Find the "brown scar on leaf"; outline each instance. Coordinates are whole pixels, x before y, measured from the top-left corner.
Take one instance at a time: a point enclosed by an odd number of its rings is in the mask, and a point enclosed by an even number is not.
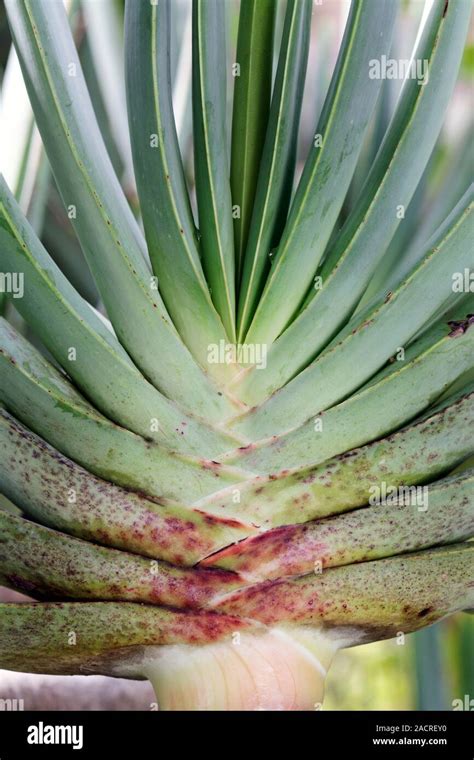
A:
[[[451,320],[447,322],[448,326],[451,328],[451,332],[448,335],[448,337],[458,337],[466,333],[469,328],[474,322],[474,314],[468,314],[465,319],[461,320]]]

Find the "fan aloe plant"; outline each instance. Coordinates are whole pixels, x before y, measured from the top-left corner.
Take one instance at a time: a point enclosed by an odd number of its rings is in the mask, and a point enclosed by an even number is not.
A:
[[[106,318],[81,296],[47,252],[4,180],[0,187],[0,260],[4,290],[35,336],[34,345],[5,318],[0,323],[0,488],[10,506],[0,511],[0,583],[27,594],[32,601],[0,604],[0,668],[56,674],[101,674],[153,681],[160,709],[313,709],[321,703],[326,672],[337,649],[409,633],[474,604],[474,470],[473,189],[464,187],[455,199],[449,192],[433,227],[416,225],[401,249],[393,246],[436,143],[455,84],[468,27],[470,2],[434,0],[416,44],[413,61],[427,67],[422,78],[407,74],[391,120],[349,212],[343,206],[378,111],[386,81],[375,65],[388,60],[398,8],[397,0],[353,0],[334,72],[299,182],[295,178],[296,149],[314,5],[307,0],[241,0],[236,59],[228,71],[225,0],[194,0],[192,14],[192,103],[196,209],[183,163],[174,120],[170,68],[174,7],[170,0],[127,0],[124,49],[128,117],[140,216],[133,215],[104,146],[62,0],[5,0],[11,30],[36,122],[55,180],[99,292]],[[231,140],[226,117],[228,81],[234,83]],[[280,42],[274,31],[276,11],[284,16]]]

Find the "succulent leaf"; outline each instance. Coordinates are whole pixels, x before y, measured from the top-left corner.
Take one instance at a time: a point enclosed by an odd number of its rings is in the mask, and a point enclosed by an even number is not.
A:
[[[182,25],[171,0],[126,0],[124,49],[116,32],[122,8],[106,0],[67,4],[60,0],[5,0],[13,42],[31,106],[19,92],[22,116],[15,170],[0,180],[0,584],[28,596],[25,602],[0,604],[0,668],[59,674],[101,674],[152,681],[159,709],[311,710],[322,703],[326,674],[337,649],[410,633],[459,611],[474,609],[474,324],[473,191],[466,155],[473,129],[463,127],[461,140],[440,133],[456,82],[468,28],[470,3],[434,0],[423,17],[410,61],[388,60],[400,4],[397,0],[353,0],[331,81],[324,41],[312,34],[326,14],[307,0],[241,0],[240,6],[217,0],[194,0]],[[314,135],[299,126],[304,91],[317,113],[325,83],[330,83]],[[393,84],[381,67],[389,61],[404,83],[390,119]],[[304,80],[316,61],[318,92]],[[16,130],[10,106],[6,109],[8,140]],[[101,46],[100,25],[110,23]],[[182,46],[176,75],[176,43]]]

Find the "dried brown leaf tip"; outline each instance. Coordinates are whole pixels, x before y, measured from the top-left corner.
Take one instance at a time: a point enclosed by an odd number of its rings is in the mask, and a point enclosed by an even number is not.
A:
[[[466,333],[468,329],[474,322],[474,314],[468,314],[465,319],[461,320],[452,320],[447,323],[451,330],[448,337],[458,337]]]

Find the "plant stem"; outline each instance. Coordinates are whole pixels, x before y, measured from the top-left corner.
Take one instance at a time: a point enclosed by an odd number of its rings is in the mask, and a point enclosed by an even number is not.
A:
[[[319,710],[323,699],[325,678],[337,646],[327,635],[314,630],[273,628],[263,633],[235,633],[230,640],[216,642],[199,647],[184,645],[175,645],[149,649],[150,656],[143,661],[142,672],[153,684],[160,710]]]

